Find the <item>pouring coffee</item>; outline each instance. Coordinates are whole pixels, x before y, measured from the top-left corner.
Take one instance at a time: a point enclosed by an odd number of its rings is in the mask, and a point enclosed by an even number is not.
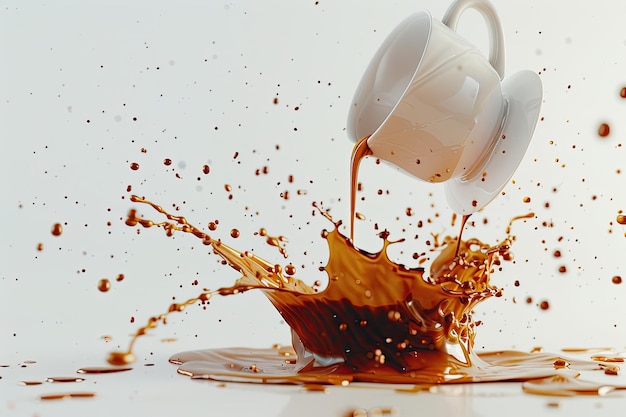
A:
[[[441,23],[434,19],[428,11],[418,11],[401,22],[386,39],[373,57],[356,90],[348,118],[347,130],[351,139],[358,142],[353,151],[352,166],[352,211],[354,215],[356,172],[361,158],[370,155],[392,164],[415,177],[430,183],[444,183],[448,204],[456,213],[468,215],[486,206],[501,191],[512,176],[526,151],[538,119],[542,97],[542,86],[539,76],[532,71],[526,70],[504,77],[504,38],[501,23],[491,3],[486,0],[457,0],[450,6]],[[490,43],[489,58],[454,31],[460,16],[468,7],[477,10],[483,17],[488,28]]]

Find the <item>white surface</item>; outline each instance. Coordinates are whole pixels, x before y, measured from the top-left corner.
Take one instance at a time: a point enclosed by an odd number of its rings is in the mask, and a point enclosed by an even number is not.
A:
[[[324,277],[316,268],[326,262],[326,247],[318,232],[329,224],[319,216],[311,217],[311,201],[322,201],[335,217],[347,219],[349,141],[344,130],[349,103],[362,72],[380,43],[398,22],[418,8],[427,8],[439,19],[449,4],[439,1],[324,1],[176,2],[108,2],[103,6],[76,1],[38,2],[4,1],[0,8],[0,150],[0,210],[6,223],[0,238],[0,361],[11,368],[0,368],[0,414],[14,416],[148,414],[162,415],[200,410],[240,416],[247,410],[262,415],[341,415],[350,407],[397,406],[405,417],[428,409],[428,415],[500,415],[503,408],[516,415],[615,415],[625,407],[623,398],[566,398],[557,409],[546,407],[548,399],[522,394],[518,384],[471,386],[460,396],[390,394],[386,391],[331,388],[327,394],[301,393],[298,388],[230,385],[225,389],[180,377],[165,360],[170,353],[193,348],[228,346],[265,346],[289,340],[288,329],[260,293],[214,300],[206,311],[192,307],[137,343],[138,368],[129,373],[91,378],[80,386],[17,387],[17,380],[72,374],[77,367],[102,364],[109,349],[126,346],[129,334],[150,315],[163,311],[174,295],[178,301],[196,294],[199,288],[224,285],[236,278],[189,235],[167,239],[160,230],[144,230],[138,235],[121,221],[130,207],[126,186],[166,207],[174,204],[199,227],[219,218],[218,238],[280,262],[280,255],[252,233],[264,226],[270,234],[288,236],[290,259],[298,268],[298,276],[310,282]],[[525,159],[502,195],[475,217],[477,226],[465,232],[489,241],[502,237],[509,217],[534,210],[538,218],[514,225],[516,263],[506,265],[493,281],[505,289],[504,297],[485,302],[475,316],[485,324],[478,330],[477,347],[485,349],[608,345],[624,349],[624,285],[612,285],[612,275],[623,275],[624,227],[614,224],[618,210],[625,208],[623,163],[626,101],[618,93],[626,83],[626,33],[622,27],[626,3],[606,0],[564,7],[562,1],[498,1],[493,1],[503,23],[507,50],[507,74],[528,68],[541,74],[545,96],[540,122]],[[357,245],[372,250],[379,248],[372,225],[388,227],[393,237],[409,237],[394,253],[403,260],[424,249],[431,232],[455,233],[441,188],[421,183],[368,159],[361,167],[364,200],[357,207],[369,220],[358,222]],[[94,389],[98,399],[41,403],[36,398],[40,393]],[[467,15],[458,29],[487,50],[487,35],[480,16]],[[611,136],[602,140],[595,135],[600,122],[611,124]],[[113,280],[109,293],[98,293],[96,285],[103,276]],[[68,222],[61,237],[53,237],[49,231],[55,222]],[[232,241],[227,231],[239,227],[242,237]],[[549,311],[539,310],[538,301],[549,300]],[[200,173],[205,162],[212,166],[210,175]],[[138,172],[128,169],[131,161],[141,164]],[[160,343],[160,339],[177,337],[175,344]],[[230,201],[223,184],[234,187]],[[126,275],[124,282],[113,281],[119,272]],[[558,260],[551,255],[556,248],[564,254]],[[19,367],[26,360],[36,360],[38,364]],[[170,168],[162,164],[164,157],[173,159]],[[254,174],[267,165],[268,175]],[[569,269],[565,275],[557,271],[562,264]],[[417,215],[404,215],[409,205]],[[158,218],[145,207],[140,212]],[[99,337],[112,335],[108,344]],[[280,197],[288,189],[290,200]]]

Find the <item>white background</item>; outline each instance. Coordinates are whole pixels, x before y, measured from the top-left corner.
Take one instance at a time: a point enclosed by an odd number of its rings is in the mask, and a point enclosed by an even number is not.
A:
[[[126,346],[130,334],[151,315],[162,312],[173,299],[180,301],[196,295],[200,288],[228,285],[237,277],[192,236],[179,234],[168,239],[161,230],[147,229],[138,234],[122,222],[131,206],[156,221],[157,213],[129,202],[128,184],[137,193],[183,215],[200,227],[217,218],[221,226],[212,235],[242,250],[252,250],[274,262],[285,261],[255,233],[261,227],[288,238],[289,261],[298,267],[298,277],[308,282],[326,278],[317,268],[326,263],[327,249],[319,231],[332,225],[318,215],[312,216],[312,201],[323,202],[336,219],[348,219],[349,159],[352,146],[344,130],[352,94],[372,54],[395,25],[414,10],[425,8],[440,20],[449,4],[439,1],[249,1],[26,2],[0,1],[0,211],[5,225],[0,236],[0,364],[12,365],[1,369],[0,408],[16,415],[31,415],[48,407],[33,400],[39,392],[14,385],[25,376],[17,365],[28,359],[37,360],[41,368],[27,367],[32,377],[46,378],[49,364],[68,364],[54,373],[71,373],[79,366],[102,363],[108,350]],[[527,154],[506,192],[473,218],[477,224],[465,232],[493,243],[502,238],[510,217],[535,211],[536,219],[514,224],[516,262],[507,264],[492,281],[505,289],[504,297],[486,301],[474,315],[483,322],[475,343],[479,349],[588,346],[624,347],[626,284],[614,285],[610,278],[624,273],[625,228],[614,223],[619,210],[626,209],[624,151],[626,100],[618,95],[626,83],[626,33],[623,28],[626,3],[606,0],[578,5],[556,1],[494,1],[505,31],[507,75],[526,68],[540,73],[545,92],[540,121]],[[373,251],[380,247],[373,227],[375,223],[392,230],[392,238],[408,238],[393,251],[396,258],[410,264],[410,253],[426,251],[430,233],[455,234],[442,190],[367,159],[361,169],[365,200],[357,207],[368,219],[358,223],[357,245]],[[182,349],[228,346],[264,347],[289,341],[289,330],[262,294],[251,294],[214,300],[206,311],[193,306],[137,343],[140,362],[157,362]],[[147,384],[146,393],[127,406],[148,407],[151,398],[189,381],[175,374],[175,368],[159,362],[161,379],[147,383],[141,372],[118,377],[132,386]],[[265,386],[251,391],[268,404],[267,415],[288,415],[311,399]],[[432,397],[421,405],[437,412],[487,415],[493,404],[464,399],[443,410]],[[458,31],[487,51],[486,30],[480,16],[471,10],[462,17]],[[358,394],[333,392],[327,399],[328,415],[339,415],[333,405]],[[101,407],[82,401],[83,412],[112,412],[111,401]],[[206,387],[182,397],[185,405],[196,404]],[[99,279],[110,278],[113,287],[106,294],[96,290]],[[596,131],[603,121],[611,125],[611,136],[599,138]],[[62,236],[54,237],[49,231],[57,221],[65,225]],[[537,399],[510,394],[517,399],[545,408]],[[236,403],[236,390],[216,394]],[[66,414],[79,409],[68,404],[54,407]],[[542,312],[537,303],[547,299],[551,309]],[[238,240],[229,237],[231,227],[242,231]],[[204,163],[212,168],[207,176],[201,172]],[[415,215],[407,218],[405,208],[412,207]],[[164,338],[177,338],[177,343],[161,343]],[[184,407],[172,399],[172,411]],[[267,165],[268,175],[254,174]],[[225,185],[233,187],[230,200]]]

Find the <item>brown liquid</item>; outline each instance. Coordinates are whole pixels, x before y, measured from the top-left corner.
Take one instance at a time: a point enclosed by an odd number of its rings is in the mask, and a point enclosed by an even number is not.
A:
[[[610,127],[607,123],[603,123],[599,126],[598,131],[598,135],[601,137],[607,137],[610,133]]]
[[[350,166],[350,173],[351,177],[350,188],[350,238],[353,243],[354,241],[354,222],[356,214],[356,194],[358,186],[358,171],[361,160],[368,155],[372,155],[372,151],[367,144],[368,135],[358,141],[358,143],[354,146],[351,157]]]
[[[531,380],[523,383],[522,387],[525,392],[534,394],[545,395],[573,396],[578,395],[595,395],[604,396],[616,390],[624,390],[626,387],[622,386],[616,386],[608,384],[603,384],[577,379],[575,375],[558,374],[544,378]]]
[[[121,372],[132,370],[134,368],[128,367],[84,367],[77,370],[76,372],[82,374],[103,374]]]
[[[27,386],[34,386],[43,384],[43,382],[41,381],[22,381],[18,382],[18,385]]]
[[[276,347],[269,349],[213,349],[180,353],[169,360],[180,365],[178,372],[194,378],[239,381],[312,384],[317,383],[346,385],[353,381],[388,383],[438,384],[451,382],[518,381],[552,377],[557,369],[606,369],[593,362],[574,361],[550,354],[506,351],[477,354],[474,350],[475,324],[471,316],[473,309],[482,301],[502,291],[489,283],[493,267],[501,259],[508,259],[512,236],[495,246],[486,245],[475,239],[459,242],[459,257],[455,256],[457,239],[446,237],[439,247],[440,253],[430,266],[431,276],[426,277],[422,268],[410,269],[390,261],[386,254],[391,243],[384,233],[381,252],[369,253],[357,249],[338,229],[339,221],[332,230],[322,233],[330,249],[330,257],[324,269],[329,277],[329,286],[320,292],[289,274],[283,274],[282,266],[272,264],[248,252],[242,253],[214,239],[187,222],[184,217],[169,214],[160,206],[133,195],[131,201],[150,205],[171,220],[158,223],[137,216],[136,210],[130,211],[126,224],[164,228],[169,236],[176,231],[188,232],[199,238],[242,275],[233,286],[205,292],[184,302],[171,304],[167,312],[151,317],[146,325],[138,329],[127,352],[112,352],[108,360],[114,365],[126,364],[133,360],[132,349],[137,339],[165,320],[168,315],[196,303],[204,304],[214,295],[230,295],[254,289],[262,290],[293,330],[293,348]],[[336,358],[331,365],[325,365],[326,358]]]
[[[85,378],[75,377],[50,377],[46,379],[46,382],[59,383],[70,383],[83,382]]]
[[[59,223],[55,223],[52,228],[52,232],[51,230],[52,235],[56,236],[60,236],[62,233],[63,229],[61,224]]]
[[[462,240],[462,234],[466,224],[471,215],[472,214],[467,214],[462,216],[462,219],[459,234],[457,240],[455,252],[455,258],[458,258],[459,256],[460,245]]]
[[[107,292],[110,290],[111,286],[110,282],[108,279],[104,278],[98,282],[98,290],[102,292]]]
[[[268,245],[277,247],[280,254],[287,258],[288,254],[286,248],[283,243],[287,242],[287,238],[283,236],[269,236],[265,228],[261,228],[258,233],[261,236],[266,238],[266,242]],[[291,272],[290,275],[294,275]]]
[[[253,289],[262,290],[292,329],[292,347],[276,346],[270,349],[212,349],[180,353],[170,358],[171,362],[180,365],[178,372],[193,378],[251,382],[301,383],[308,390],[320,390],[312,383],[348,385],[352,381],[387,383],[413,383],[418,391],[434,384],[461,382],[506,381],[527,381],[523,390],[533,393],[563,395],[586,393],[601,395],[608,391],[622,388],[574,380],[578,370],[602,370],[609,375],[620,372],[611,357],[595,356],[596,362],[570,360],[536,350],[531,353],[509,351],[481,353],[474,352],[475,324],[471,315],[477,305],[491,296],[501,296],[502,290],[490,284],[491,274],[500,261],[513,259],[509,251],[514,238],[510,234],[512,221],[534,217],[533,213],[513,218],[506,229],[507,237],[497,246],[486,245],[475,239],[462,240],[462,233],[470,215],[464,215],[458,238],[435,236],[434,247],[440,252],[430,266],[430,276],[426,276],[423,268],[409,268],[391,261],[386,254],[391,243],[386,232],[381,233],[382,249],[374,254],[354,247],[354,219],[364,217],[355,212],[358,170],[361,159],[372,154],[365,137],[355,145],[351,158],[350,239],[339,233],[340,221],[322,235],[327,240],[330,256],[324,270],[329,276],[329,286],[322,291],[295,278],[296,269],[291,263],[284,266],[268,262],[249,252],[239,252],[188,223],[184,217],[170,214],[161,207],[138,196],[131,196],[131,201],[150,205],[169,220],[158,223],[138,216],[135,209],[130,210],[126,222],[128,226],[161,227],[169,237],[177,231],[193,234],[211,248],[225,263],[242,274],[232,286],[204,292],[181,303],[172,303],[166,312],[149,318],[147,324],[137,330],[126,351],[111,352],[107,361],[114,365],[124,365],[134,361],[133,348],[137,340],[160,323],[165,323],[169,314],[182,311],[191,304],[206,304],[213,295],[232,295]],[[287,239],[268,236],[264,228],[258,234],[287,257],[281,242]],[[131,368],[105,368],[107,373]],[[218,229],[216,221],[208,224],[211,231]],[[236,228],[229,233],[234,239],[240,235]],[[540,308],[549,309],[548,301],[541,301]],[[227,184],[223,187],[230,193],[233,188]],[[329,213],[320,212],[331,221]]]
[[[48,401],[53,400],[60,400],[80,398],[92,398],[96,396],[96,393],[92,392],[75,392],[71,393],[51,394],[39,396],[40,400]]]

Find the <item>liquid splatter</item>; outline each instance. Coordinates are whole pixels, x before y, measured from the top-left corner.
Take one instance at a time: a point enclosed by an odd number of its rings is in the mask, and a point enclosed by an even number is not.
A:
[[[92,392],[71,392],[73,393],[68,393],[52,394],[42,395],[39,397],[42,401],[61,400],[81,398],[92,398],[96,397],[96,393]]]
[[[110,290],[111,286],[110,282],[108,279],[104,278],[98,282],[98,290],[102,292],[107,292]]]
[[[609,136],[610,132],[610,128],[609,124],[605,123],[603,123],[599,126],[598,131],[598,135],[601,137],[605,137]]]
[[[55,223],[52,228],[51,232],[53,236],[60,236],[63,232],[63,228],[61,224],[59,223]],[[43,245],[42,246],[43,248]]]
[[[437,247],[438,255],[430,266],[430,275],[426,277],[424,268],[409,268],[391,261],[386,253],[392,243],[385,232],[381,233],[382,249],[376,253],[365,252],[353,246],[351,240],[339,233],[340,222],[333,222],[334,228],[323,233],[330,251],[328,263],[323,269],[329,276],[329,286],[321,292],[293,276],[283,273],[283,269],[248,252],[240,252],[211,237],[187,222],[184,217],[170,214],[161,207],[140,197],[132,196],[131,201],[150,205],[169,220],[158,223],[138,216],[135,209],[130,211],[126,223],[132,226],[161,227],[169,237],[176,231],[193,234],[242,275],[233,286],[204,291],[197,296],[181,303],[172,303],[166,312],[150,318],[147,324],[136,331],[127,351],[111,352],[109,362],[117,366],[134,361],[133,348],[138,338],[165,321],[169,314],[182,311],[189,305],[206,303],[215,295],[230,295],[261,289],[292,329],[292,349],[275,347],[270,349],[213,349],[179,353],[169,360],[180,365],[179,373],[195,378],[234,381],[346,385],[353,381],[388,383],[438,384],[451,382],[516,381],[553,377],[556,370],[566,376],[576,374],[569,369],[605,369],[593,362],[577,361],[541,352],[530,353],[511,351],[477,353],[474,349],[476,324],[471,315],[474,308],[488,298],[502,295],[502,290],[490,284],[490,279],[496,263],[510,258],[509,252],[513,237],[508,235],[499,245],[487,245],[473,238],[460,242],[457,256],[457,238],[445,237]],[[331,221],[330,215],[321,212]]]

